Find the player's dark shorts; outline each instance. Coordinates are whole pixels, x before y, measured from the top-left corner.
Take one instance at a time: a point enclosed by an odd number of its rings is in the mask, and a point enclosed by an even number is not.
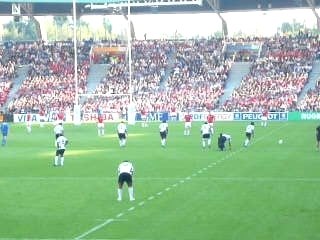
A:
[[[317,141],[320,142],[320,134],[317,134],[316,137]]]
[[[121,141],[121,139],[126,139],[126,134],[124,133],[118,133],[118,137]]]
[[[210,137],[210,133],[206,133],[208,134],[203,134],[202,137],[204,139],[209,139]]]
[[[250,140],[252,136],[252,134],[247,132],[246,132],[246,137]]]
[[[165,139],[167,136],[167,132],[165,131],[161,132],[160,131],[160,135],[161,139]]]
[[[63,134],[60,133],[57,133],[56,135],[55,133],[55,137],[56,139]]]
[[[118,178],[118,182],[120,185],[124,185],[123,184],[125,181],[128,185],[132,185],[132,175],[130,173],[124,172],[120,174]]]
[[[66,149],[59,149],[57,150],[56,151],[56,156],[60,156],[63,157],[65,150]]]
[[[2,132],[2,134],[5,138],[8,134],[8,132]]]

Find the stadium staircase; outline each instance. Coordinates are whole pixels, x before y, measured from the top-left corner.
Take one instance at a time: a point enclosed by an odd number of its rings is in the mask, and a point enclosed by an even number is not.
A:
[[[168,62],[167,67],[166,67],[164,76],[161,77],[160,84],[160,88],[161,90],[165,90],[167,83],[167,81],[170,75],[174,68],[175,64],[176,55],[176,51],[175,50],[171,50],[173,51],[168,55]]]
[[[88,81],[87,90],[88,93],[94,93],[94,89],[95,90],[97,85],[99,84],[101,79],[106,76],[106,73],[108,68],[108,64],[92,64],[90,67],[90,68],[87,80]]]
[[[308,81],[307,83],[302,90],[298,98],[298,102],[303,99],[309,90],[314,88],[316,85],[317,80],[320,78],[320,60],[317,60],[313,62],[313,64],[312,69],[309,75]]]
[[[17,68],[16,76],[13,81],[13,86],[8,96],[8,98],[4,106],[6,109],[8,105],[15,96],[21,85],[26,78],[28,74],[29,66],[27,65],[23,65]]]
[[[231,95],[234,89],[240,85],[241,81],[245,75],[246,76],[249,73],[251,64],[250,62],[234,62],[229,73],[228,79],[226,81],[225,90],[224,88],[224,93],[220,98],[219,102],[220,104],[218,105],[222,106],[225,102]]]

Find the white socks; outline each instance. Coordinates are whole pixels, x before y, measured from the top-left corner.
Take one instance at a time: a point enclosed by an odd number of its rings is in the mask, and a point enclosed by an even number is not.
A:
[[[135,200],[133,192],[133,187],[128,187],[128,189],[129,197],[130,201],[134,201]],[[122,201],[122,194],[123,190],[119,188],[118,189],[118,196],[117,200],[120,201]]]

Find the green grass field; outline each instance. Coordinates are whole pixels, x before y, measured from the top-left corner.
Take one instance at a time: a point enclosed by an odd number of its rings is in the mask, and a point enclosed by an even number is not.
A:
[[[65,152],[65,167],[52,167],[55,152],[53,126],[49,124],[43,128],[33,126],[32,133],[28,135],[24,125],[11,125],[7,146],[0,148],[0,239],[113,239],[136,240],[269,240],[313,240],[320,239],[320,153],[315,150],[315,128],[318,122],[273,122],[266,128],[260,127],[257,121],[254,141],[248,148],[242,147],[246,122],[217,122],[216,127],[217,133],[222,131],[232,135],[233,150],[223,152],[217,151],[217,134],[214,137],[212,149],[203,150],[201,146],[200,123],[193,122],[191,137],[183,136],[183,123],[169,123],[169,134],[167,148],[161,148],[157,122],[144,129],[138,124],[130,126],[127,147],[120,149],[115,131],[115,124],[106,124],[106,136],[98,137],[94,124],[77,126],[65,125],[65,134],[70,142]],[[117,202],[117,166],[124,159],[132,160],[136,170],[134,180],[136,202],[129,202],[126,187],[123,202]],[[277,144],[280,137],[285,141],[282,145]]]

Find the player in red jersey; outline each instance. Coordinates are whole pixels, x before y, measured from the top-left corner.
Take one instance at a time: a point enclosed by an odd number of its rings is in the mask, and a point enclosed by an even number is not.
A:
[[[58,122],[64,122],[65,116],[64,112],[61,110],[60,110],[57,115],[57,118]]]
[[[104,118],[102,114],[99,114],[97,120],[97,124],[98,136],[103,136],[105,133]]]
[[[142,108],[141,111],[141,121],[142,119],[141,126],[144,127],[148,127],[147,120],[147,112],[145,108]]]
[[[184,134],[185,136],[189,136],[191,131],[191,127],[192,123],[191,125],[192,120],[192,116],[188,111],[184,117],[185,123]]]
[[[45,119],[45,111],[42,109],[39,110],[39,115],[40,127],[44,127]]]
[[[269,110],[265,109],[262,111],[261,120],[261,126],[266,127],[267,125],[268,115],[268,111]]]
[[[207,116],[207,122],[211,128],[211,134],[215,133],[214,132],[214,129],[215,117],[210,111],[209,114]]]

